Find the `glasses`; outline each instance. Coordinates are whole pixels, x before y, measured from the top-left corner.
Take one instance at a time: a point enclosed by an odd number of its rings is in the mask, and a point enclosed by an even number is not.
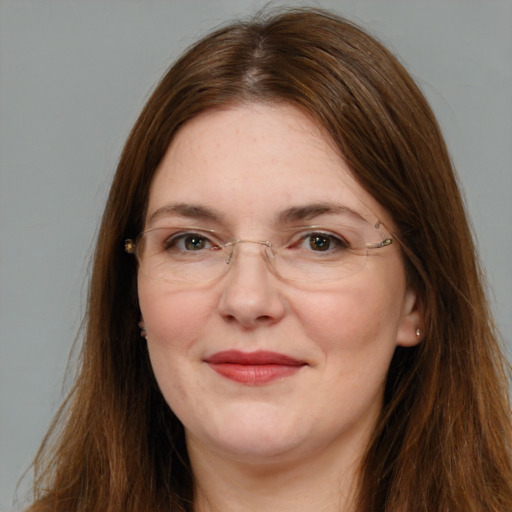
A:
[[[273,241],[265,240],[250,240],[242,239],[225,242],[216,230],[171,226],[153,228],[145,231],[135,240],[131,239],[125,240],[125,251],[136,256],[139,266],[139,271],[151,278],[171,283],[203,283],[221,278],[235,262],[242,245],[261,248],[268,267],[276,276],[288,281],[314,284],[340,280],[360,272],[364,267],[370,251],[390,246],[393,240],[391,236],[383,237],[379,230],[381,223],[372,225],[362,220],[349,225],[337,224],[326,226],[303,226],[276,232]]]

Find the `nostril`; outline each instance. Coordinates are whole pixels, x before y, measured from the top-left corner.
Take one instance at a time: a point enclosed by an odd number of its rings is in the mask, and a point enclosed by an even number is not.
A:
[[[271,316],[267,315],[261,315],[254,318],[236,317],[238,316],[231,314],[223,315],[224,321],[228,324],[237,324],[241,325],[244,330],[252,330],[258,327],[261,327],[272,323],[275,321]]]

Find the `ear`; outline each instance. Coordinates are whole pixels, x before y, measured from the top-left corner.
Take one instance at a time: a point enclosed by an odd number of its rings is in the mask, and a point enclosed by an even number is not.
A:
[[[413,289],[407,289],[404,298],[401,317],[398,328],[396,342],[398,346],[407,347],[411,347],[416,345],[421,341],[422,335],[422,321],[417,294]]]

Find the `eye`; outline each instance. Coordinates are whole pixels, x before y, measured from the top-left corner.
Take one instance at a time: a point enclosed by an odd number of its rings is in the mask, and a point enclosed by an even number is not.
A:
[[[327,236],[318,234],[314,234],[309,236],[309,246],[312,250],[317,251],[326,251],[330,249],[331,245],[331,238]]]
[[[314,232],[312,233],[308,233],[299,238],[297,242],[292,245],[293,248],[308,250],[318,252],[332,252],[349,248],[349,244],[345,240],[338,236],[329,233],[319,232]]]
[[[181,251],[200,251],[206,249],[211,249],[215,246],[206,237],[198,233],[183,233],[171,237],[165,240],[164,244],[165,250],[171,250],[173,249]]]
[[[310,248],[314,251],[319,251],[324,252],[326,251],[347,248],[348,244],[340,238],[330,234],[322,233],[313,233],[308,236],[308,243]]]

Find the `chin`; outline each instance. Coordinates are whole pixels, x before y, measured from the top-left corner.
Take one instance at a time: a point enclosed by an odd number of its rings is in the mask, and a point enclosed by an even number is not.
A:
[[[279,460],[294,452],[303,445],[308,436],[304,433],[301,433],[297,426],[285,421],[281,421],[277,418],[272,418],[269,413],[257,415],[253,412],[253,414],[239,415],[235,418],[226,418],[218,425],[211,424],[206,431],[198,432],[192,432],[186,429],[187,435],[187,444],[196,443],[202,445],[207,449],[212,449],[224,457],[246,462],[265,463],[274,460]]]

